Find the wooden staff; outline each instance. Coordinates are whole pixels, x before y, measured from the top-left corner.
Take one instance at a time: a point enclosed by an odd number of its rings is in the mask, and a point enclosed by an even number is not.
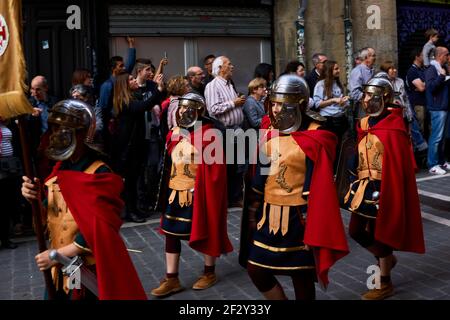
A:
[[[30,178],[34,181],[35,174],[33,168],[29,151],[29,145],[27,136],[26,132],[27,120],[25,119],[26,115],[18,116],[18,123],[23,159],[25,175]],[[40,199],[35,200],[31,200],[32,214],[34,227],[38,242],[39,252],[43,252],[47,250],[46,240],[44,234],[44,228],[42,222],[42,217]],[[53,283],[50,269],[43,271],[43,272],[49,300],[54,300],[56,293],[55,287]]]

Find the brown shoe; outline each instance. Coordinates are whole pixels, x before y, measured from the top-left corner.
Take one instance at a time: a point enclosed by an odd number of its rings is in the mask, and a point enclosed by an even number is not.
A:
[[[388,282],[386,283],[381,283],[381,285],[380,289],[372,289],[368,291],[364,294],[362,296],[362,300],[383,300],[393,295],[394,293],[392,282]]]
[[[206,274],[203,274],[194,284],[192,288],[195,290],[203,290],[208,288],[212,286],[217,282],[217,278],[215,274],[216,273],[210,273]]]
[[[151,293],[154,296],[158,297],[162,297],[182,291],[184,289],[180,284],[178,277],[176,278],[165,278],[160,282],[160,286],[159,287],[152,290]]]

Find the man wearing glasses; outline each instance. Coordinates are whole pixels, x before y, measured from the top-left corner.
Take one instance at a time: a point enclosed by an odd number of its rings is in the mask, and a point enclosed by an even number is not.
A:
[[[196,93],[204,97],[205,81],[205,75],[203,71],[200,67],[196,66],[191,66],[187,71],[186,75],[188,79],[190,88],[190,92]]]
[[[327,56],[322,53],[315,53],[312,57],[312,61],[314,65],[314,69],[305,77],[305,79],[309,87],[310,95],[311,99],[313,97],[314,89],[315,86],[322,73],[324,68],[324,64],[327,60]]]

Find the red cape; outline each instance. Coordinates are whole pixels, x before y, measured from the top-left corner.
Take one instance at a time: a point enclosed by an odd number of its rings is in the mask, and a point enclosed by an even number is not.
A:
[[[304,238],[304,243],[311,247],[313,250],[316,262],[316,268],[319,279],[326,288],[328,281],[328,271],[334,263],[349,253],[348,247],[343,224],[340,213],[339,203],[333,179],[333,166],[337,141],[336,137],[333,133],[323,130],[308,130],[295,132],[291,134],[297,143],[305,153],[314,163],[314,168],[310,188],[310,193],[308,199],[308,204],[306,226]]]
[[[377,136],[383,144],[384,148],[379,208],[375,230],[375,239],[392,247],[396,250],[424,253],[425,249],[420,205],[415,178],[415,161],[411,150],[411,144],[402,117],[394,113],[391,113],[367,131],[361,130],[359,123],[357,127],[359,142],[369,132]]]
[[[314,163],[313,175],[311,181],[308,203],[306,227],[304,237],[304,243],[313,249],[318,277],[321,283],[326,287],[328,284],[328,271],[334,263],[349,253],[345,232],[340,213],[339,203],[333,178],[333,166],[335,155],[335,150],[337,143],[337,138],[333,133],[323,130],[307,130],[290,133],[300,147],[305,153]],[[267,129],[270,125],[270,118],[266,116],[262,119],[261,129]],[[275,136],[271,132],[262,139],[261,144]]]
[[[268,115],[264,115],[261,121],[260,129],[268,129],[271,124],[271,121],[269,116]]]
[[[205,164],[202,156],[202,161],[198,166],[195,181],[192,226],[189,242],[190,247],[202,253],[215,257],[232,251],[233,248],[227,234],[227,175],[226,164]],[[213,141],[206,141],[204,138],[205,130],[214,128],[210,123],[205,125],[191,133],[191,144],[201,139],[203,150]],[[167,137],[167,148],[169,156],[180,139],[172,139],[172,131],[170,131]],[[220,142],[221,147],[223,142]]]
[[[60,165],[59,163],[53,171],[51,176],[57,175],[60,188],[65,201],[77,224],[81,233],[92,251],[96,261],[97,280],[100,300],[147,300],[147,297],[119,232],[122,222],[120,215],[123,204],[120,195],[123,188],[122,178],[113,173],[87,174],[83,172],[64,170],[57,171]]]

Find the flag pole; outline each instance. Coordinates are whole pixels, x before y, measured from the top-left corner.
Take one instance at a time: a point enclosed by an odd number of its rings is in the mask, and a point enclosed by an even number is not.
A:
[[[35,176],[31,160],[29,149],[29,145],[26,132],[27,122],[25,114],[18,117],[18,125],[22,150],[23,160],[25,175],[33,181]],[[47,250],[47,247],[42,220],[41,203],[40,205],[41,198],[36,200],[31,200],[33,223],[38,243],[39,252],[43,252]],[[55,299],[56,292],[54,284],[52,280],[51,271],[52,270],[48,269],[43,271],[48,298],[51,300]],[[38,185],[39,191],[41,186]]]

